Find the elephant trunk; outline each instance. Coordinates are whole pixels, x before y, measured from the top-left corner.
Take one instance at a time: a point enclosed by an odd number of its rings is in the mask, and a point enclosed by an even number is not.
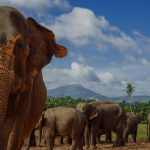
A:
[[[14,54],[13,54],[15,46],[18,41],[22,39],[21,35],[19,33],[18,35],[12,36],[9,37],[6,45],[0,45],[0,129],[4,125],[7,113],[8,100],[10,91],[12,87],[12,82],[13,82],[15,77],[14,72]]]
[[[11,71],[8,71],[4,69],[0,68],[0,128],[4,126],[5,121],[7,113],[8,100],[10,91],[11,89],[12,84],[14,76],[13,72],[12,74]]]

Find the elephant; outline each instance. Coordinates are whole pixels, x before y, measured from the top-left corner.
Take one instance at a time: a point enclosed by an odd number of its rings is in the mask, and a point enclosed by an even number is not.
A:
[[[136,142],[137,132],[138,127],[138,123],[139,123],[141,118],[141,114],[139,113],[127,112],[126,115],[127,116],[125,125],[124,134],[124,138],[125,142],[128,142],[128,137],[131,133],[132,137],[133,142]]]
[[[44,112],[43,121],[45,123],[46,131],[46,141],[48,150],[53,150],[54,144],[55,136],[68,136],[72,138],[72,146],[71,150],[75,150],[78,148],[79,150],[83,150],[83,145],[82,141],[85,128],[87,122],[85,116],[79,111],[73,108],[65,107],[57,107],[53,108],[50,108]]]
[[[44,67],[51,62],[53,56],[61,58],[65,57],[67,54],[67,50],[64,46],[56,44],[55,36],[53,32],[38,23],[31,17],[25,18],[19,11],[14,8],[5,6],[0,6],[0,86],[1,84],[0,93],[0,150],[20,150],[25,140],[30,134],[35,125],[38,121],[42,113],[43,108],[47,97],[47,93],[45,85],[43,80],[42,69]]]
[[[147,138],[149,139],[147,139],[149,143],[150,141],[150,112],[147,117]]]
[[[81,111],[82,110],[88,121],[88,125],[86,126],[85,133],[85,143],[86,149],[89,149],[91,143],[91,148],[94,149],[96,149],[96,136],[99,130],[101,130],[106,132],[115,131],[116,133],[116,140],[114,146],[124,146],[123,131],[123,127],[125,123],[126,118],[126,114],[123,108],[123,107],[118,104],[114,104],[107,102],[93,102],[89,103],[82,103],[77,106],[78,109],[82,104],[83,108],[80,107]]]

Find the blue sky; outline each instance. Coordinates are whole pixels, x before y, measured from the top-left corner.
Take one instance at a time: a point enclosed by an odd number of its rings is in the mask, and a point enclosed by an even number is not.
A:
[[[125,88],[127,83],[130,82],[135,86],[135,95],[150,95],[150,29],[149,31],[150,23],[150,12],[149,8],[150,4],[150,0],[69,0],[5,0],[1,0],[0,4],[13,6],[17,8],[26,16],[33,16],[39,23],[54,31],[58,43],[65,45],[68,49],[69,53],[67,57],[63,59],[53,59],[52,63],[45,67],[43,71],[44,79],[48,90],[64,85],[71,84],[80,84],[83,86],[101,94],[112,97],[116,96],[125,95]]]

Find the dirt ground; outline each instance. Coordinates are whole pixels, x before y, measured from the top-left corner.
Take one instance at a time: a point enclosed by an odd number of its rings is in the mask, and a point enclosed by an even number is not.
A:
[[[97,144],[97,150],[150,150],[150,143],[142,142],[143,141],[135,143],[130,143],[126,144],[126,145],[125,147],[121,147],[117,148],[112,147],[112,144],[103,144],[105,143],[101,144]],[[54,149],[55,150],[70,150],[70,145],[65,144],[61,145],[56,143]],[[31,147],[30,150],[47,150],[46,147]],[[25,150],[25,148],[21,149],[24,150]]]

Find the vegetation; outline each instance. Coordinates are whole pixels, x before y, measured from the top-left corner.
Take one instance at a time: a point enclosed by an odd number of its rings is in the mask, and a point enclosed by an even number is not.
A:
[[[71,97],[65,97],[59,98],[49,97],[47,100],[46,104],[48,108],[57,107],[71,107],[76,108],[76,105],[81,102],[85,102],[84,101],[88,102],[95,101],[93,100],[89,100],[79,99],[75,99]]]
[[[126,89],[126,93],[127,93],[130,105],[130,110],[132,113],[133,109],[132,111],[131,100],[131,95],[132,95],[134,91],[134,87],[133,87],[132,83],[127,83]]]

